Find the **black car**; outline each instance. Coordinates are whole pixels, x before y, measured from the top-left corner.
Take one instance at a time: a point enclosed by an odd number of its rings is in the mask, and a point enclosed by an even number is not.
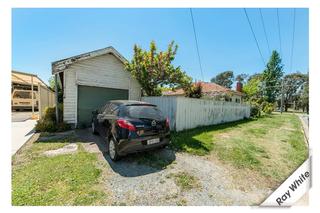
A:
[[[156,105],[144,102],[123,100],[108,101],[101,109],[92,112],[92,131],[94,134],[98,133],[106,139],[110,158],[115,161],[119,159],[120,157],[130,153],[142,151],[167,146],[170,142],[170,134],[169,119],[163,116],[162,112],[158,109]]]

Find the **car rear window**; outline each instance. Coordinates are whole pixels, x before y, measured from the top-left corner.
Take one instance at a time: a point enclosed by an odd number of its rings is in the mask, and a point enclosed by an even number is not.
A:
[[[125,109],[125,115],[132,118],[138,118],[155,119],[163,119],[164,116],[160,110],[154,106],[138,105],[135,105],[131,106],[126,106]]]

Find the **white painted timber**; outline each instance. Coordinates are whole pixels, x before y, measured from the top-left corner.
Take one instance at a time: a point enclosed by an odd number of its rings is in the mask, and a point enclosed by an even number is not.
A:
[[[79,85],[100,87],[109,88],[120,89],[124,89],[129,90],[129,100],[140,100],[141,96],[141,92],[139,83],[131,77],[130,73],[124,70],[124,64],[118,58],[111,54],[107,54],[99,56],[80,61],[71,65],[66,69],[64,71],[65,82],[64,87],[64,120],[69,123],[77,123],[77,86]]]
[[[164,96],[160,97],[143,97],[144,101],[157,105],[164,114],[170,118],[171,122],[171,129],[173,130],[180,131],[190,129],[201,126],[205,126],[209,125],[218,124],[240,120],[250,117],[250,106],[246,104],[241,104],[239,103],[200,99],[197,99],[181,97],[169,97]]]

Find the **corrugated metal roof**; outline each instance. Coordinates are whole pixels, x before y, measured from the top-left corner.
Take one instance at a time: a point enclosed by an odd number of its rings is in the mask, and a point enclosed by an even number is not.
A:
[[[23,84],[31,85],[32,81],[31,79],[33,76],[33,84],[36,85],[40,84],[46,87],[49,87],[36,75],[31,73],[27,73],[13,70],[12,71],[11,77],[12,83]]]

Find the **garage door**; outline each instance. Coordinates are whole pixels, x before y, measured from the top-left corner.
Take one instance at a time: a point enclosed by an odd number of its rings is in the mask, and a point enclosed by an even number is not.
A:
[[[128,100],[128,90],[117,89],[97,87],[83,86],[78,86],[78,123],[79,127],[83,127],[88,126],[91,124],[91,119],[92,111],[98,109],[104,105],[107,101],[114,100]]]

